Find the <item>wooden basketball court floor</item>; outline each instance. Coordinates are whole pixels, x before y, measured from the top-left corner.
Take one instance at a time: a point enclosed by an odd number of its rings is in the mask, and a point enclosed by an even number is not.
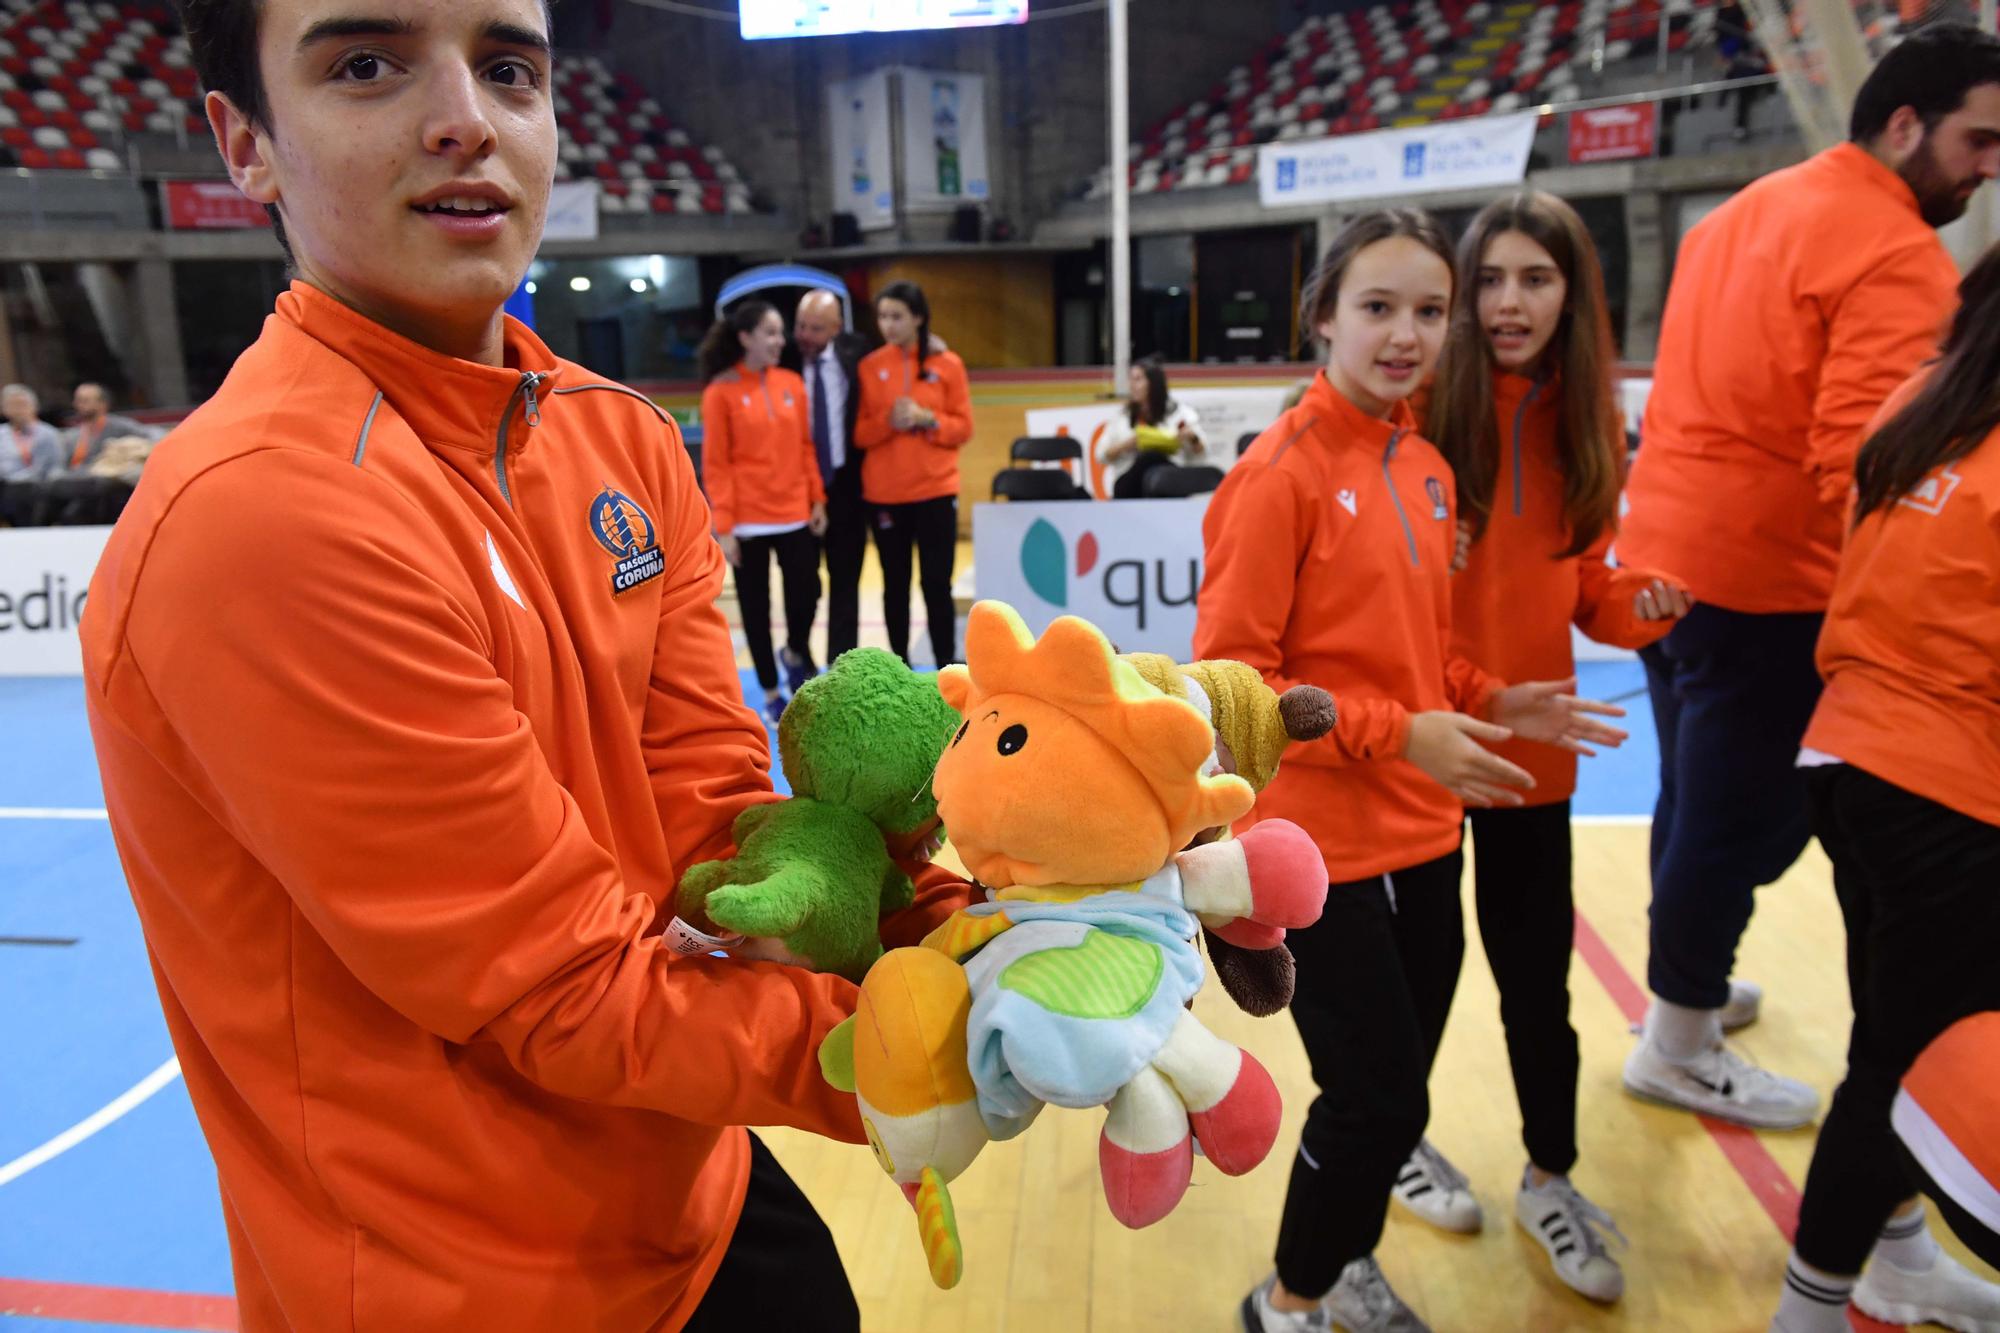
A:
[[[17,762],[0,764],[0,1244],[0,1333],[236,1327],[214,1175],[171,1055],[130,903],[116,869],[75,680],[0,681],[0,722]],[[1751,1133],[1627,1099],[1617,1081],[1644,995],[1650,736],[1640,696],[1627,750],[1586,767],[1576,834],[1577,954],[1572,970],[1573,1018],[1583,1049],[1578,1183],[1631,1237],[1624,1302],[1602,1310],[1563,1289],[1510,1213],[1523,1153],[1493,991],[1468,902],[1466,964],[1432,1086],[1431,1139],[1469,1174],[1488,1215],[1482,1235],[1447,1237],[1393,1209],[1379,1256],[1393,1284],[1440,1333],[1567,1329],[1761,1333],[1774,1306],[1813,1133]],[[953,1188],[966,1248],[966,1278],[954,1292],[936,1292],[924,1271],[912,1212],[864,1149],[773,1129],[764,1135],[829,1220],[873,1333],[991,1330],[1040,1333],[1230,1330],[1242,1292],[1266,1273],[1298,1122],[1312,1091],[1289,1019],[1248,1019],[1212,986],[1196,1002],[1201,1017],[1269,1065],[1287,1099],[1286,1130],[1269,1162],[1235,1180],[1198,1161],[1190,1195],[1163,1224],[1135,1233],[1113,1222],[1101,1199],[1096,1166],[1097,1113],[1051,1110],[1017,1142],[991,1145]],[[1738,1038],[1747,1055],[1829,1093],[1839,1077],[1849,1012],[1841,966],[1842,934],[1825,861],[1813,848],[1780,883],[1764,890],[1737,971],[1767,988],[1763,1021]],[[1633,664],[1588,667],[1588,691],[1627,694],[1639,683]],[[862,641],[881,644],[879,584],[870,567]],[[913,641],[925,645],[921,606],[914,609]]]

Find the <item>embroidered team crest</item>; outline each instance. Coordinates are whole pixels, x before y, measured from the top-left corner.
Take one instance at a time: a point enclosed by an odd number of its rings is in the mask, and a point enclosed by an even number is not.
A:
[[[1433,519],[1441,521],[1446,520],[1449,516],[1445,490],[1440,480],[1430,476],[1425,482],[1426,493],[1433,507]]]
[[[590,528],[597,541],[617,559],[611,581],[614,594],[620,594],[661,575],[664,571],[664,553],[657,547],[655,526],[649,515],[626,494],[606,486],[593,501],[589,513]]]
[[[1962,477],[1948,464],[1923,480],[1906,495],[1898,498],[1896,505],[1914,509],[1929,515],[1937,515],[1961,483]]]

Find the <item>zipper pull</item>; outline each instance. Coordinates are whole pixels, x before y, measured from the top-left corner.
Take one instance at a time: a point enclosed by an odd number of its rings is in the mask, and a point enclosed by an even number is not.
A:
[[[536,392],[536,387],[542,378],[539,374],[530,373],[524,375],[523,383],[526,424],[531,428],[538,426],[540,418]]]

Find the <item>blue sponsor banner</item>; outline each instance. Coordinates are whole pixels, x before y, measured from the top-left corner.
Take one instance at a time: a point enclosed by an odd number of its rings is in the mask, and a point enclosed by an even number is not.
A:
[[[1264,145],[1259,152],[1259,200],[1266,207],[1308,205],[1436,191],[1489,187],[1519,183],[1524,177],[1538,116],[1532,113],[1447,122],[1324,139],[1283,141]]]

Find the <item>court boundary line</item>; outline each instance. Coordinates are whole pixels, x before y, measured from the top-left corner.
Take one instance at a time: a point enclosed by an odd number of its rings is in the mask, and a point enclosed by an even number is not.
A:
[[[0,1322],[15,1317],[112,1324],[141,1329],[189,1330],[195,1333],[234,1333],[240,1326],[235,1298],[210,1294],[103,1286],[0,1277]]]
[[[95,1112],[43,1143],[0,1167],[0,1188],[80,1144],[131,1112],[181,1075],[181,1067],[177,1057],[171,1057],[147,1076]]]

